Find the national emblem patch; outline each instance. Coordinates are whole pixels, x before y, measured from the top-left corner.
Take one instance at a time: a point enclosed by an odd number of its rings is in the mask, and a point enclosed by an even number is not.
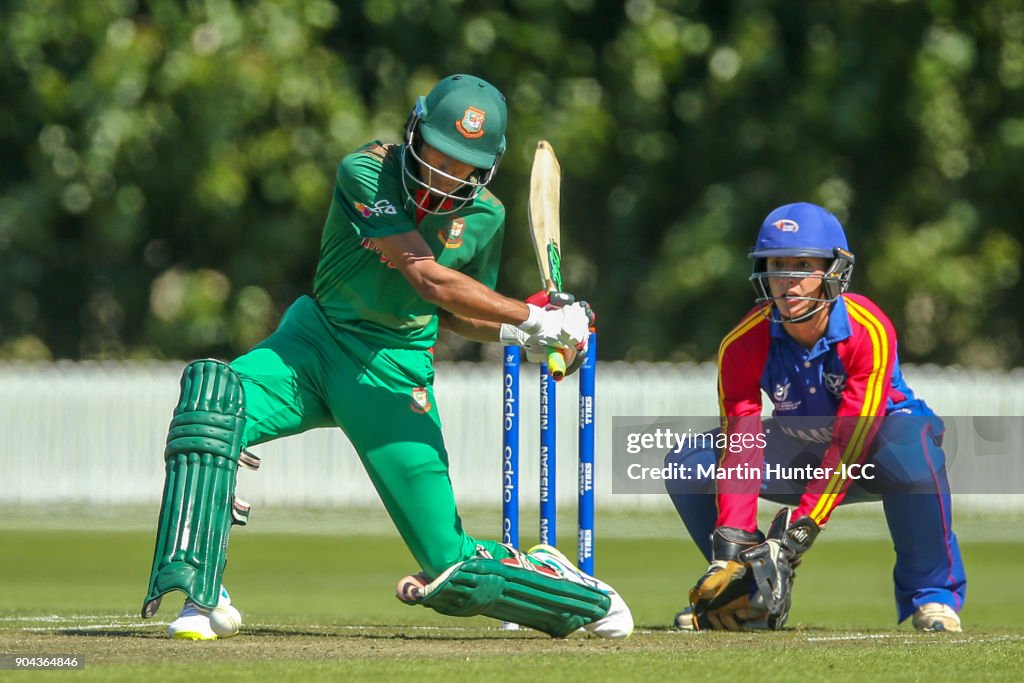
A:
[[[412,389],[411,393],[412,401],[409,406],[413,411],[421,414],[429,412],[432,407],[429,397],[429,393],[425,387],[417,387]]]
[[[836,374],[825,372],[823,375],[823,380],[828,391],[835,396],[840,396],[845,388],[847,377],[845,374],[837,373]]]
[[[465,138],[478,138],[484,136],[484,125],[486,117],[486,113],[482,110],[472,107],[468,107],[465,111],[462,118],[456,122],[456,128]]]
[[[460,217],[452,220],[448,227],[447,233],[443,229],[439,231],[438,236],[446,248],[453,249],[462,246],[463,242],[462,238],[465,227],[465,223],[464,219]]]

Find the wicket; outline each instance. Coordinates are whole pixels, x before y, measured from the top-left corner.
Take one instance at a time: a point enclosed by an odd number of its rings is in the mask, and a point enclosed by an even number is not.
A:
[[[597,335],[591,332],[589,340],[588,352],[579,371],[578,478],[577,558],[579,569],[588,574],[594,574],[595,444],[595,406]],[[519,548],[519,514],[520,410],[519,406],[521,350],[518,346],[511,345],[504,348],[503,379],[502,541]],[[539,542],[555,546],[557,539],[557,510],[556,489],[557,475],[556,428],[556,383],[549,373],[545,363],[540,365],[540,489]]]

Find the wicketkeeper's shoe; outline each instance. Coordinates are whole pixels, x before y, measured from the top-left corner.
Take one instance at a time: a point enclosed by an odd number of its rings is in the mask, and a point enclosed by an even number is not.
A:
[[[168,636],[174,639],[201,640],[214,640],[220,637],[230,637],[238,633],[241,623],[241,614],[232,604],[227,590],[222,585],[216,609],[219,613],[213,616],[217,624],[211,624],[211,610],[202,608],[195,604],[190,598],[186,598],[182,609],[178,616],[170,625],[168,629]]]
[[[927,603],[917,608],[912,619],[913,626],[919,631],[926,632],[962,632],[960,616],[949,606],[942,603]]]
[[[691,606],[686,606],[674,616],[674,625],[677,630],[688,632],[698,632],[696,627]]]
[[[541,544],[533,547],[526,553],[529,557],[554,570],[559,576],[579,584],[592,586],[607,594],[611,600],[610,611],[603,617],[582,627],[587,631],[604,638],[615,639],[629,638],[635,628],[630,610],[620,595],[608,584],[581,571],[562,553],[550,545]]]
[[[741,624],[741,631],[759,631],[768,629],[766,614],[756,613],[756,610],[748,610],[742,615],[751,617],[744,620],[741,616],[736,616],[737,622]],[[683,632],[692,633],[710,629],[698,629],[692,610],[692,606],[686,606],[674,616],[674,625],[676,629]]]

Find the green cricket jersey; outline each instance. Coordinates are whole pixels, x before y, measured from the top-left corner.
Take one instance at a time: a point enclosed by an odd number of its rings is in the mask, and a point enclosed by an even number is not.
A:
[[[424,214],[418,221],[415,207],[405,201],[400,160],[404,147],[374,141],[344,158],[338,168],[332,203],[322,236],[321,252],[314,282],[315,298],[332,324],[387,348],[427,349],[435,344],[438,329],[437,306],[422,299],[396,268],[380,255],[372,239],[418,230],[440,264],[459,271],[493,289],[496,285],[504,227],[505,209],[499,200],[485,188],[474,201],[454,213],[445,215]]]

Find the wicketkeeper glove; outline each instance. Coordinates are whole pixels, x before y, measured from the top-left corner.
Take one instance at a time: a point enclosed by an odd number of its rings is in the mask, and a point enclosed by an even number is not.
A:
[[[759,546],[763,538],[760,534],[729,527],[719,527],[712,533],[712,561],[704,575],[699,578],[689,594],[693,623],[695,630],[717,629],[734,631],[741,630],[746,622],[756,620],[764,616],[764,611],[751,605],[751,599],[754,588],[753,579],[749,566],[739,559],[743,551]]]
[[[792,522],[789,508],[782,508],[775,517],[764,542],[740,553],[740,560],[749,567],[756,593],[754,604],[763,607],[767,614],[767,624],[770,629],[779,629],[785,624],[791,606],[793,582],[795,578],[795,568],[800,564],[803,554],[808,550],[820,531],[820,527],[809,517],[804,516]]]

